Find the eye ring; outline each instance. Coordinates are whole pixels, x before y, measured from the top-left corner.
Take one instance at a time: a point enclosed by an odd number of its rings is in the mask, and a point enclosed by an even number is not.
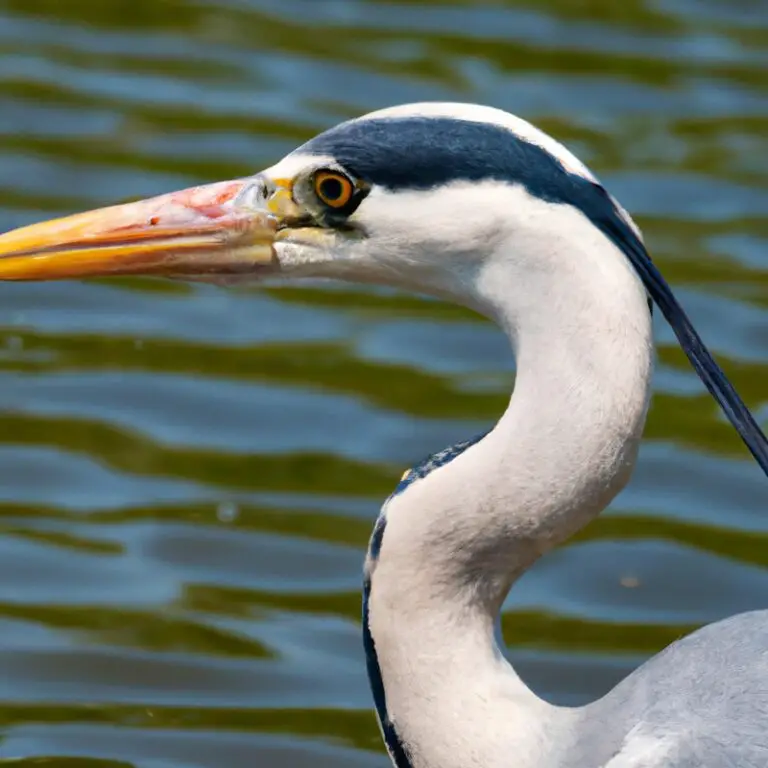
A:
[[[338,210],[348,205],[352,199],[355,192],[355,186],[352,180],[342,173],[332,170],[319,170],[314,174],[313,181],[314,192],[320,201],[331,208]]]

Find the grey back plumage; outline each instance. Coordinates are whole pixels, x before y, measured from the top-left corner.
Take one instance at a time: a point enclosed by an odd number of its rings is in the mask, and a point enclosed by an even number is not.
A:
[[[768,611],[761,610],[738,615],[704,627],[672,644],[621,682],[603,698],[582,708],[578,721],[578,737],[566,753],[564,767],[605,766],[609,768],[662,767],[691,768],[763,768],[768,765]]]

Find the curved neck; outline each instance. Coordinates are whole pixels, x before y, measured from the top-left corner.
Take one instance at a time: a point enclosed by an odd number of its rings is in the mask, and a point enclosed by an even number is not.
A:
[[[644,289],[619,251],[602,235],[580,238],[552,236],[547,257],[536,272],[504,249],[487,261],[473,279],[474,305],[496,320],[509,336],[517,359],[517,379],[509,407],[494,429],[482,440],[390,499],[382,512],[367,560],[366,626],[372,686],[380,683],[377,705],[390,752],[400,768],[467,768],[468,764],[491,768],[565,765],[553,750],[562,750],[578,727],[577,711],[555,708],[533,695],[504,658],[495,643],[494,627],[502,604],[514,580],[544,552],[565,539],[599,513],[627,481],[634,464],[648,405],[652,367],[651,321]]]

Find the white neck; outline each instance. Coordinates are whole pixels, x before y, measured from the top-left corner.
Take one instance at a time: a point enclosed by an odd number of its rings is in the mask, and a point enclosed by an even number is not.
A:
[[[518,362],[515,390],[507,411],[490,434],[449,463],[395,495],[385,507],[386,526],[377,558],[369,555],[369,623],[386,696],[387,712],[415,768],[522,768],[565,764],[559,756],[578,726],[576,711],[557,708],[534,696],[501,654],[493,638],[497,615],[512,583],[535,559],[594,518],[626,483],[633,467],[647,411],[652,370],[651,322],[644,289],[621,253],[575,210],[566,235],[551,232],[533,267],[519,238],[542,236],[537,223],[484,262],[473,279],[474,305],[498,322],[509,336]]]

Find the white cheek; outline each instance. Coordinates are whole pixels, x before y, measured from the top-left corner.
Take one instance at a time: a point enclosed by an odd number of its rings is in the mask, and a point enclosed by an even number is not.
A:
[[[460,257],[465,260],[488,251],[503,234],[510,219],[509,200],[510,186],[493,181],[480,183],[456,182],[439,189],[390,192],[376,188],[364,202],[355,217],[370,236],[371,246],[376,248],[378,256],[412,260],[422,258],[447,262],[453,257]]]

